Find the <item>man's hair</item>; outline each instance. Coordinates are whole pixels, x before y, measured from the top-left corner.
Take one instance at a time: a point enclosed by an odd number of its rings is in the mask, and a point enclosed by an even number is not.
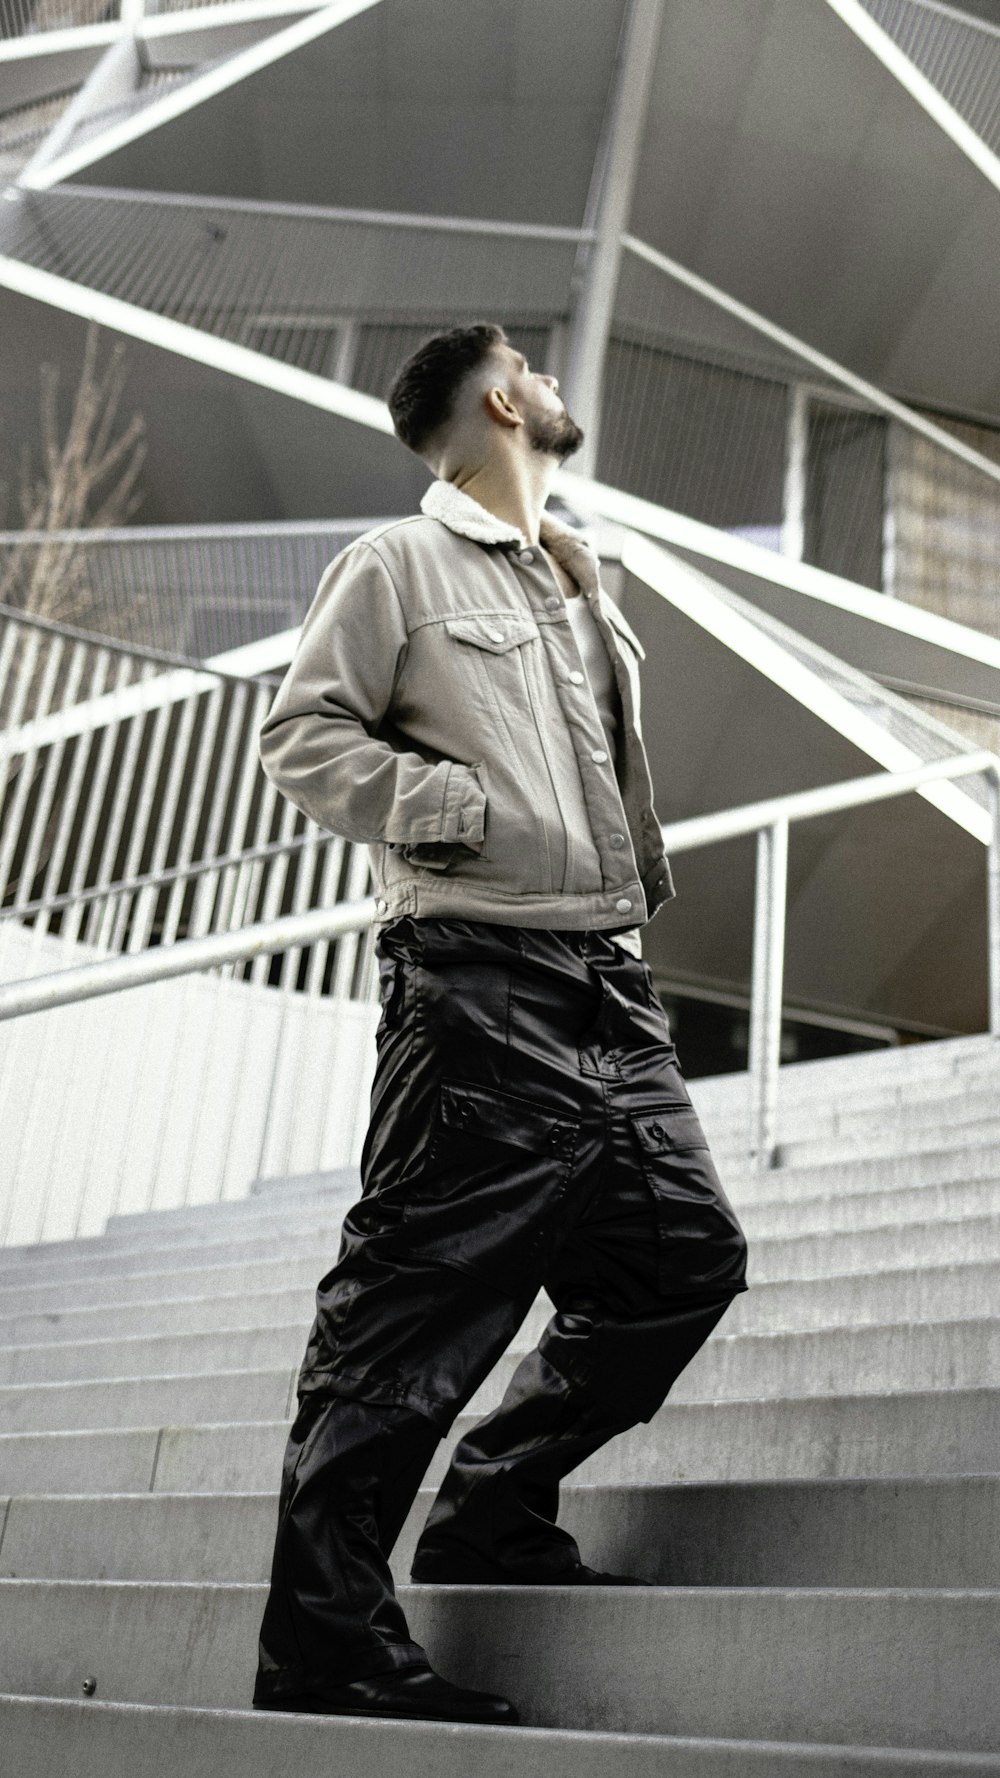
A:
[[[441,332],[426,339],[404,363],[398,371],[387,398],[396,436],[410,449],[419,455],[430,440],[451,416],[459,389],[469,374],[478,369],[496,346],[510,343],[502,326],[489,323],[478,323]]]

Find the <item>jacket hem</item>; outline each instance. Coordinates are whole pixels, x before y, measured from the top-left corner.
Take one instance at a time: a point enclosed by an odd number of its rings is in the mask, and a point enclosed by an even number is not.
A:
[[[539,928],[582,930],[607,927],[618,929],[644,925],[652,916],[640,883],[634,882],[620,886],[616,891],[574,896],[561,892],[542,894],[526,892],[506,892],[491,884],[478,893],[467,881],[417,883],[413,880],[383,892],[376,901],[375,925],[384,925],[405,914],[426,918],[442,917]],[[633,907],[622,911],[616,903],[627,896]]]

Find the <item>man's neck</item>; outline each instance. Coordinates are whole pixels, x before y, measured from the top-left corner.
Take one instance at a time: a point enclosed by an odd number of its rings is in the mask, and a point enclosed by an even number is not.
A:
[[[554,458],[537,453],[533,462],[514,465],[488,463],[460,474],[454,478],[455,485],[499,519],[518,527],[529,542],[537,545],[540,540],[540,520],[558,464]]]

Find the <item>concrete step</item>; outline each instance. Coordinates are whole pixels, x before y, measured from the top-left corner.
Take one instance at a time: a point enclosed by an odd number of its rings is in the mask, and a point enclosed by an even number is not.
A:
[[[818,1480],[636,1486],[564,1486],[558,1521],[576,1536],[585,1560],[612,1573],[632,1573],[666,1586],[911,1587],[983,1588],[1000,1586],[1000,1545],[995,1534],[1000,1508],[1000,1476],[955,1478]],[[0,1578],[92,1579],[203,1582],[265,1582],[269,1576],[277,1507],[277,1492],[216,1494],[24,1495],[10,1501],[0,1538]],[[421,1489],[391,1558],[397,1585],[408,1582],[413,1550],[436,1491]]]
[[[1000,1690],[995,1683],[1000,1620],[1000,1591],[951,1589],[475,1588],[401,1588],[400,1597],[414,1634],[440,1671],[460,1684],[502,1691],[517,1703],[526,1726],[653,1734],[788,1739],[994,1752],[1000,1743]],[[47,1581],[0,1582],[0,1661],[12,1692],[77,1699],[91,1676],[101,1699],[230,1708],[247,1704],[265,1587]]]
[[[776,1160],[778,1165],[791,1167],[880,1158],[890,1155],[895,1159],[939,1152],[945,1145],[955,1153],[978,1149],[991,1150],[1000,1159],[1000,1123],[995,1108],[992,1115],[954,1123],[945,1113],[930,1127],[911,1126],[905,1116],[899,1120],[884,1120],[878,1127],[860,1131],[848,1130],[830,1135],[817,1134],[788,1139],[778,1130]]]
[[[845,1086],[890,1085],[906,1080],[934,1080],[956,1076],[967,1078],[978,1073],[1000,1073],[1000,1043],[986,1032],[954,1037],[794,1062],[782,1066],[779,1077],[789,1093],[802,1097],[827,1096]],[[747,1072],[740,1070],[708,1076],[685,1075],[691,1092],[709,1090],[724,1098],[747,1094]]]
[[[573,1473],[579,1484],[661,1484],[667,1482],[935,1476],[997,1473],[1000,1468],[1000,1388],[902,1394],[821,1396],[753,1401],[684,1403],[671,1396],[653,1420],[615,1438]],[[208,1493],[271,1490],[278,1479],[289,1425],[284,1417],[270,1420],[149,1422],[105,1428],[0,1434],[0,1495],[31,1493],[182,1492]],[[428,1485],[438,1486],[452,1446],[477,1422],[478,1413],[460,1414],[426,1472]]]
[[[749,1250],[748,1277],[750,1284],[872,1271],[1000,1259],[1000,1215],[949,1219],[912,1225],[889,1223],[856,1232],[817,1233],[778,1239],[754,1239]]]
[[[0,1287],[0,1317],[6,1319],[21,1313],[54,1313],[104,1304],[139,1305],[164,1298],[198,1300],[213,1293],[234,1295],[298,1288],[314,1292],[326,1258],[314,1238],[310,1250],[294,1256],[281,1255],[262,1260],[234,1259],[180,1266],[168,1261],[112,1277],[100,1272],[73,1279],[69,1289],[65,1280],[40,1277],[24,1285]],[[337,1243],[329,1250],[331,1266],[336,1261]]]
[[[987,1177],[934,1180],[908,1185],[900,1181],[883,1190],[842,1179],[836,1189],[809,1190],[816,1182],[797,1172],[792,1190],[788,1179],[768,1174],[764,1185],[741,1176],[723,1176],[749,1236],[757,1238],[870,1227],[885,1223],[917,1222],[988,1214],[1000,1208],[1000,1165]],[[342,1199],[300,1209],[297,1217],[232,1229],[228,1223],[217,1225],[212,1210],[204,1214],[203,1237],[194,1249],[201,1264],[213,1255],[239,1260],[270,1252],[276,1257],[308,1239],[322,1244],[332,1263],[338,1249],[340,1225],[350,1203]],[[135,1240],[124,1246],[89,1248],[85,1272],[115,1278],[172,1261],[182,1270],[190,1263],[191,1239],[186,1232],[184,1244],[141,1247]],[[55,1287],[69,1279],[60,1253],[50,1258],[47,1246],[18,1251],[31,1253],[31,1264],[15,1268],[13,1288],[49,1282]],[[6,1291],[0,1283],[0,1302]]]
[[[236,1420],[241,1413],[260,1419],[282,1418],[288,1414],[297,1370],[284,1366],[277,1368],[132,1378],[107,1378],[66,1383],[30,1384],[0,1388],[0,1423],[10,1431],[54,1431],[158,1425],[176,1421],[189,1424]]]
[[[332,1265],[337,1255],[342,1218],[352,1199],[328,1197],[317,1206],[306,1204],[297,1217],[281,1216],[239,1228],[217,1220],[214,1206],[204,1210],[200,1224],[180,1230],[176,1240],[114,1242],[103,1236],[66,1244],[50,1242],[3,1250],[0,1260],[0,1317],[32,1301],[23,1292],[64,1283],[86,1288],[101,1278],[124,1280],[204,1268],[211,1264],[232,1266],[276,1259],[290,1260],[318,1253]],[[919,1190],[935,1188],[941,1192],[950,1184],[968,1189],[1000,1182],[1000,1153],[977,1147],[912,1157],[900,1156],[854,1162],[849,1168],[833,1163],[792,1169],[769,1169],[758,1175],[720,1168],[726,1188],[741,1211],[776,1209],[782,1204],[857,1198],[873,1192],[882,1195],[896,1217],[896,1193],[919,1214]]]
[[[920,1080],[908,1091],[909,1083],[881,1090],[873,1101],[859,1105],[853,1095],[831,1095],[822,1101],[797,1103],[782,1097],[780,1085],[778,1115],[782,1141],[821,1136],[877,1136],[887,1130],[905,1130],[961,1132],[969,1123],[996,1118],[1000,1089],[1000,1065],[995,1074],[973,1085],[954,1077],[942,1081],[931,1094]],[[720,1103],[708,1104],[708,1096],[698,1087],[690,1094],[700,1112],[711,1141],[731,1145],[744,1142],[747,1131],[745,1107],[735,1114]]]
[[[314,1313],[315,1284],[285,1290],[215,1293],[196,1298],[164,1296],[144,1303],[122,1304],[110,1300],[85,1308],[67,1307],[63,1310],[24,1312],[0,1320],[0,1351],[22,1345],[56,1344],[182,1333],[205,1333],[247,1325],[260,1326],[296,1322],[306,1329]],[[169,1280],[163,1288],[169,1292]]]
[[[188,1204],[167,1209],[117,1214],[108,1218],[106,1232],[109,1238],[135,1234],[144,1238],[151,1233],[197,1226],[205,1214],[236,1224],[254,1216],[268,1218],[304,1204],[322,1204],[329,1196],[356,1195],[361,1173],[356,1165],[323,1172],[287,1176],[251,1182],[247,1197],[206,1204]]]
[[[340,1227],[349,1202],[333,1199],[323,1215],[296,1228],[283,1219],[245,1234],[235,1234],[224,1227],[214,1227],[208,1217],[200,1233],[188,1232],[183,1240],[152,1245],[132,1241],[116,1245],[101,1236],[70,1243],[40,1243],[33,1246],[0,1250],[0,1295],[7,1289],[43,1282],[65,1281],[68,1286],[92,1276],[126,1277],[138,1271],[181,1269],[217,1261],[231,1263],[274,1255],[289,1258],[316,1252],[319,1241],[335,1254]]]
[[[111,1293],[117,1301],[143,1301],[154,1294],[199,1295],[218,1286],[229,1289],[290,1287],[298,1280],[316,1284],[323,1272],[335,1263],[339,1250],[339,1225],[333,1229],[283,1236],[279,1239],[218,1244],[213,1252],[226,1259],[214,1281],[207,1277],[206,1255],[213,1255],[212,1244],[200,1244],[151,1263],[146,1255],[110,1255],[91,1260],[78,1281],[67,1261],[59,1261],[50,1269],[37,1268],[33,1279],[0,1285],[0,1317],[5,1318],[24,1308],[57,1308],[104,1300]],[[757,1235],[752,1242],[753,1278],[760,1281],[907,1266],[1000,1258],[1000,1211],[991,1215],[937,1217],[908,1224],[889,1214],[879,1226],[787,1235]],[[734,1198],[740,1215],[744,1209],[734,1187]],[[193,1272],[200,1274],[196,1281],[182,1283]],[[309,1259],[308,1268],[294,1264]],[[49,1294],[31,1296],[33,1290]]]
[[[870,1188],[767,1202],[742,1202],[737,1188],[730,1194],[749,1240],[814,1233],[829,1233],[876,1227],[889,1223],[923,1225],[966,1217],[988,1216],[1000,1210],[1000,1175],[990,1179],[923,1184],[910,1187],[897,1186],[884,1191]]]
[[[1,1353],[0,1422],[11,1430],[40,1430],[137,1423],[166,1414],[187,1419],[238,1417],[249,1394],[264,1414],[280,1412],[304,1352],[308,1328],[295,1324],[277,1329],[257,1328],[132,1340],[13,1348]],[[673,1400],[763,1399],[784,1396],[986,1387],[1000,1374],[1000,1319],[982,1319],[923,1325],[852,1326],[777,1333],[727,1333],[722,1322],[672,1387]],[[483,1414],[495,1407],[519,1360],[536,1342],[519,1334],[470,1401],[470,1411]]]
[[[482,1729],[471,1725],[421,1724],[123,1704],[0,1696],[0,1734],[17,1778],[47,1778],[66,1769],[66,1748],[73,1746],[72,1778],[133,1778],[137,1747],[142,1748],[142,1778],[276,1778],[314,1778],[329,1771],[356,1778],[512,1778],[682,1778],[849,1778],[998,1778],[1000,1760],[988,1754],[708,1738],[616,1734],[535,1729]]]
[[[952,1264],[756,1284],[732,1303],[726,1314],[726,1331],[772,1331],[862,1323],[953,1320],[994,1315],[998,1301],[997,1262]],[[109,1299],[86,1308],[69,1307],[20,1312],[0,1321],[0,1347],[202,1332],[297,1322],[306,1330],[314,1313],[315,1290],[313,1281],[287,1290],[218,1291],[198,1297],[151,1297],[147,1301],[122,1304]],[[543,1292],[522,1327],[536,1341],[553,1310]],[[169,1278],[161,1288],[170,1291]]]

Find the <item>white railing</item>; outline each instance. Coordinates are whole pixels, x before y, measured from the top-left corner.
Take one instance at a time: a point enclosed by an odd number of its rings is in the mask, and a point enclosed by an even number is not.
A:
[[[81,944],[103,952],[141,953],[146,947],[233,929],[315,905],[330,906],[366,888],[367,854],[325,833],[280,795],[261,770],[256,738],[278,681],[175,663],[166,653],[89,637],[81,631],[0,609],[0,934],[9,923],[30,921],[33,936],[56,935],[68,953]],[[337,962],[338,991],[350,993],[350,967],[344,975]],[[322,978],[327,960],[317,955],[309,982]],[[253,964],[250,979],[263,983],[262,965]]]
[[[0,973],[19,976],[0,985],[0,1246],[101,1234],[110,1215],[245,1198],[257,1177],[309,1173],[358,1164],[366,1129],[378,1011],[371,900],[360,898],[356,885],[349,900],[223,932],[62,968],[59,942],[14,923],[0,926]],[[325,957],[336,959],[332,978],[319,993],[316,966]]]
[[[1000,153],[1000,31],[998,23],[968,16],[961,7],[934,4],[932,0],[860,0],[865,11],[993,153]]]
[[[308,946],[369,928],[374,914],[374,898],[368,898],[266,921],[234,931],[153,947],[139,954],[114,957],[0,985],[0,1021],[184,975],[195,971]]]
[[[880,773],[663,826],[663,842],[671,855],[754,832],[758,838],[751,1002],[748,1151],[752,1167],[761,1169],[773,1164],[780,1050],[788,834],[790,823],[920,791],[933,782],[981,773],[988,780],[992,825],[987,865],[989,1031],[1000,1040],[1000,757],[985,751],[928,762],[908,771]],[[260,922],[239,931],[180,942],[135,956],[109,958],[0,986],[0,1021],[14,1021],[42,1011],[90,1003],[96,999],[215,967],[347,936],[371,927],[373,903],[370,898]],[[357,1067],[348,1112],[351,1157],[356,1155],[363,1132],[363,1090],[372,1062],[369,1047],[355,1030],[352,1049]],[[114,1160],[118,1185],[110,1204],[121,1205],[121,1173],[129,1151],[128,1142]],[[22,1112],[18,1125],[22,1152],[35,1127],[31,1114]],[[158,1135],[168,1130],[169,1105],[160,1106]],[[345,1092],[344,1081],[329,1081],[329,1093]],[[252,1174],[248,1170],[241,1189],[248,1187]],[[147,1207],[157,1202],[154,1188]],[[274,1066],[282,1044],[279,1033]]]
[[[987,851],[987,952],[989,1032],[1000,1040],[1000,757],[985,750],[932,761],[906,771],[878,773],[674,823],[662,828],[663,842],[670,855],[753,833],[758,835],[755,894],[750,1020],[748,1153],[756,1169],[770,1168],[774,1160],[782,1003],[789,825],[793,822],[919,791],[928,783],[974,774],[983,774],[989,786],[991,830]]]
[[[104,188],[79,184],[22,190],[0,213],[0,243],[4,256],[279,361],[291,367],[380,397],[408,352],[432,329],[496,313],[541,358],[552,330],[568,319],[578,253],[591,237],[587,230],[532,224]]]
[[[109,1214],[241,1196],[258,1175],[348,1165],[359,1157],[373,1021],[374,956],[364,919],[343,921],[342,910],[368,893],[368,851],[322,830],[280,795],[261,770],[256,737],[277,683],[178,662],[168,654],[109,642],[8,609],[0,629],[0,981],[81,985],[80,971],[124,966],[124,973],[95,979],[136,986],[122,1007],[87,996],[41,1020],[15,1019],[0,1047],[0,1243],[95,1233]],[[295,944],[285,921],[302,916],[312,939]],[[256,643],[237,652],[247,666],[273,646]],[[257,945],[258,928],[279,922],[276,944]]]

